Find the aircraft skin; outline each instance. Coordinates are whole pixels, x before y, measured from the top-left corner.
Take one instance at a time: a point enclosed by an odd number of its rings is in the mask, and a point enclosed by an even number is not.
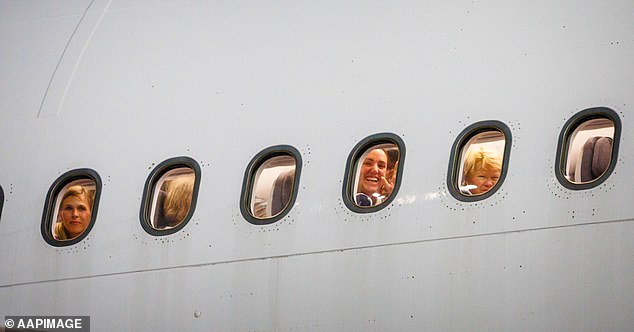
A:
[[[309,331],[599,331],[631,331],[634,327],[634,113],[634,1],[474,1],[368,2],[118,1],[0,1],[0,154],[0,185],[5,193],[0,223],[0,315],[89,315],[92,330]],[[622,127],[615,168],[604,182],[592,189],[575,190],[564,187],[555,176],[558,140],[566,122],[581,110],[604,106],[618,114]],[[494,195],[480,201],[463,202],[450,195],[446,180],[453,142],[467,126],[490,119],[504,123],[513,135],[507,174]],[[389,206],[370,214],[348,210],[341,197],[347,158],[357,143],[376,133],[391,133],[403,139],[406,151],[399,188]],[[301,153],[302,168],[295,205],[280,221],[267,225],[251,225],[239,212],[246,165],[261,151],[275,145],[291,145]],[[148,174],[161,162],[181,155],[194,159],[201,167],[200,190],[192,219],[178,233],[162,236],[149,235],[140,225],[139,211]],[[40,232],[47,191],[61,174],[85,167],[98,173],[103,183],[96,220],[87,237],[75,245],[56,247],[47,243]]]

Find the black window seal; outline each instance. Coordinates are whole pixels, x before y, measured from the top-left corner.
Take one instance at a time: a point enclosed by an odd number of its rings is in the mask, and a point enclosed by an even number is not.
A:
[[[197,199],[199,191],[201,178],[201,169],[198,163],[193,158],[183,156],[168,159],[160,163],[152,170],[147,179],[144,187],[139,217],[142,228],[149,234],[155,236],[163,236],[172,234],[177,232],[184,228],[191,219],[195,211],[197,203]],[[152,199],[158,180],[168,172],[178,168],[191,168],[194,172],[194,184],[189,212],[182,221],[176,227],[165,229],[156,229],[151,226],[151,219],[150,221]]]
[[[2,187],[0,184],[0,222],[1,220],[2,213],[4,202],[4,192]]]
[[[608,179],[616,167],[622,127],[621,121],[617,113],[612,109],[605,107],[593,107],[581,111],[573,115],[564,125],[559,136],[555,161],[555,175],[561,185],[568,189],[575,190],[586,190],[598,186]],[[590,182],[584,183],[574,183],[568,180],[565,176],[565,172],[571,135],[579,126],[593,119],[608,119],[612,121],[614,125],[614,131],[613,144],[610,164],[607,170],[598,178]]]
[[[507,174],[510,161],[510,154],[512,143],[512,134],[508,126],[501,121],[493,120],[487,120],[474,123],[463,130],[457,137],[452,146],[449,163],[447,177],[447,184],[448,190],[453,197],[458,200],[464,202],[475,202],[487,199],[493,195],[502,185]],[[499,180],[493,188],[485,193],[480,195],[469,196],[461,193],[458,187],[457,180],[461,171],[461,154],[466,144],[470,139],[479,134],[487,131],[498,131],[503,133],[505,141],[503,156],[503,162]]]
[[[245,220],[254,225],[266,225],[274,223],[280,220],[286,216],[294,206],[298,193],[299,184],[302,167],[302,160],[300,152],[292,146],[288,145],[275,145],[267,148],[261,151],[251,160],[246,169],[244,175],[241,193],[240,204],[240,211]],[[284,155],[293,157],[296,163],[293,190],[290,200],[285,208],[278,214],[269,218],[263,219],[259,219],[253,216],[250,211],[250,201],[254,183],[254,178],[255,174],[262,164],[271,158]]]
[[[396,197],[400,188],[402,177],[406,152],[404,141],[398,135],[391,133],[385,132],[371,135],[361,140],[351,151],[347,159],[342,190],[342,198],[344,203],[349,210],[360,214],[367,213],[373,213],[379,211],[388,206]],[[390,195],[387,200],[378,205],[369,207],[359,207],[353,200],[352,194],[359,159],[367,150],[374,146],[382,144],[393,144],[397,146],[399,150],[399,160],[394,187]]]
[[[101,179],[97,172],[91,169],[85,168],[69,170],[56,179],[49,189],[46,196],[41,225],[41,233],[45,241],[49,244],[56,247],[62,247],[77,244],[87,237],[94,225],[97,217],[102,185]],[[60,192],[64,187],[72,181],[87,179],[94,181],[95,185],[95,191],[93,203],[91,210],[91,219],[84,232],[75,238],[68,240],[56,240],[53,236],[52,231],[54,211],[56,202]]]

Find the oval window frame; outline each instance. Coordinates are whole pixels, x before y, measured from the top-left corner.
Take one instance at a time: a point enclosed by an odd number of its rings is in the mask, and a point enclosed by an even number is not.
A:
[[[484,200],[495,194],[503,184],[505,180],[510,162],[510,155],[512,143],[512,134],[508,126],[502,122],[497,120],[487,120],[474,123],[467,127],[458,135],[453,144],[451,149],[449,165],[447,175],[447,188],[451,195],[456,199],[463,202],[475,202]],[[457,186],[458,174],[460,174],[462,152],[465,146],[474,136],[487,131],[496,131],[501,132],[504,136],[505,143],[503,155],[503,162],[499,180],[493,188],[485,193],[478,195],[469,196],[461,193]]]
[[[73,245],[79,243],[90,234],[97,217],[102,187],[102,182],[98,173],[91,169],[83,168],[71,170],[63,174],[55,180],[49,189],[46,196],[41,224],[41,233],[45,241],[49,244],[56,247],[63,247]],[[94,181],[95,185],[95,194],[91,211],[91,219],[88,225],[81,235],[69,240],[56,240],[52,233],[53,216],[55,215],[54,209],[60,192],[69,183],[84,179],[88,179]]]
[[[155,236],[163,236],[173,234],[179,231],[185,227],[191,219],[194,213],[196,208],[201,179],[201,169],[198,163],[192,158],[185,156],[181,156],[168,159],[160,163],[151,171],[146,180],[143,191],[139,217],[141,227],[149,234]],[[183,220],[177,225],[173,227],[164,229],[156,229],[151,226],[150,220],[152,200],[153,194],[156,188],[156,183],[168,172],[175,169],[185,167],[194,170],[194,185],[192,194],[192,198],[189,211]]]
[[[350,153],[347,159],[342,190],[342,199],[347,208],[352,211],[360,214],[377,212],[390,205],[397,195],[401,185],[403,170],[405,163],[406,150],[404,141],[398,135],[391,133],[386,132],[375,134],[368,136],[357,143]],[[392,192],[388,198],[380,204],[368,207],[360,207],[354,202],[352,193],[356,176],[358,161],[371,147],[383,144],[393,144],[398,147],[399,151],[398,167],[396,171],[396,178]]]
[[[611,175],[616,167],[621,136],[622,124],[618,114],[612,109],[605,107],[593,107],[581,111],[573,115],[564,125],[559,136],[555,160],[555,175],[561,185],[568,189],[575,190],[587,190],[598,186],[607,180]],[[568,180],[565,175],[566,164],[568,157],[568,148],[570,144],[570,138],[577,128],[588,121],[602,118],[607,119],[612,121],[614,125],[614,131],[613,142],[610,165],[602,175],[592,181],[585,183],[574,183]]]
[[[275,145],[267,148],[261,151],[254,156],[247,166],[244,175],[240,199],[240,211],[244,219],[254,225],[267,225],[275,223],[285,217],[292,209],[295,204],[298,194],[299,184],[302,168],[302,158],[300,152],[292,146],[288,145]],[[286,207],[276,215],[265,219],[259,219],[252,215],[250,211],[250,202],[253,190],[254,178],[258,170],[265,162],[274,157],[283,155],[292,156],[295,160],[295,175],[292,193],[289,201]]]

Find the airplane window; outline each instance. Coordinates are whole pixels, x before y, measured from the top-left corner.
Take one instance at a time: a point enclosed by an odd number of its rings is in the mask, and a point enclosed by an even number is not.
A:
[[[153,235],[165,235],[174,233],[183,227],[193,214],[200,181],[200,173],[198,165],[193,159],[185,157],[178,157],[163,162],[151,173],[146,184],[144,199],[141,212],[141,223],[144,229]]]
[[[297,186],[301,164],[301,158],[297,150],[289,146],[275,146],[260,152],[250,163],[245,174],[245,181],[242,194],[243,202],[241,210],[245,219],[254,224],[270,224],[280,219],[290,211],[297,193]]]
[[[156,198],[153,203],[152,215],[151,220],[153,221],[152,226],[156,229],[174,228],[181,223],[189,212],[191,205],[195,175],[192,169],[184,167],[171,170],[165,173],[159,180],[155,188],[154,197]]]
[[[349,157],[343,195],[345,204],[352,210],[359,213],[374,212],[380,210],[393,200],[398,189],[404,154],[404,143],[398,136],[386,133],[371,136],[365,139],[357,145]]]
[[[616,159],[620,131],[620,122],[616,113],[606,108],[594,108],[580,112],[565,125],[561,135],[558,149],[557,162],[559,166],[558,177],[561,183],[572,189],[586,189],[594,186],[605,180],[616,164],[612,161]]]
[[[451,161],[448,181],[450,190],[453,196],[463,201],[474,201],[486,198],[492,195],[499,187],[503,179],[507,166],[507,162],[510,149],[510,132],[505,125],[497,121],[485,121],[469,126],[457,139],[452,152],[453,156]]]
[[[95,171],[85,169],[71,171],[61,176],[52,186],[47,196],[42,223],[42,234],[47,243],[57,246],[62,246],[74,244],[82,240],[89,232],[95,222],[101,186],[101,180]]]
[[[253,187],[250,207],[252,215],[259,219],[264,219],[276,216],[288,206],[294,183],[295,163],[295,159],[290,155],[272,157],[264,162],[257,171],[253,181]]]

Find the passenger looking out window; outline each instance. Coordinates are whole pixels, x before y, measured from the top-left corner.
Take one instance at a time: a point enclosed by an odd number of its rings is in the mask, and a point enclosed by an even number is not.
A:
[[[492,121],[482,121],[468,127],[459,135],[452,148],[456,152],[451,158],[448,182],[451,194],[456,198],[463,201],[475,201],[488,198],[500,187],[506,173],[511,144],[511,133],[507,126],[500,122]]]
[[[382,144],[384,145],[371,147],[366,154],[362,156],[359,163],[356,190],[354,197],[356,205],[363,207],[369,207],[378,205],[387,200],[390,196],[394,188],[398,166],[398,160],[399,156],[398,149],[395,144]]]
[[[496,185],[500,177],[502,165],[502,158],[495,150],[491,150],[481,146],[477,148],[473,148],[468,151],[464,164],[462,182],[460,189],[463,194],[472,195],[478,195],[486,193]]]
[[[76,238],[84,232],[88,226],[91,220],[92,209],[94,197],[94,192],[87,190],[83,185],[73,185],[66,190],[62,197],[57,216],[57,221],[55,224],[53,234],[55,240],[70,240]]]

